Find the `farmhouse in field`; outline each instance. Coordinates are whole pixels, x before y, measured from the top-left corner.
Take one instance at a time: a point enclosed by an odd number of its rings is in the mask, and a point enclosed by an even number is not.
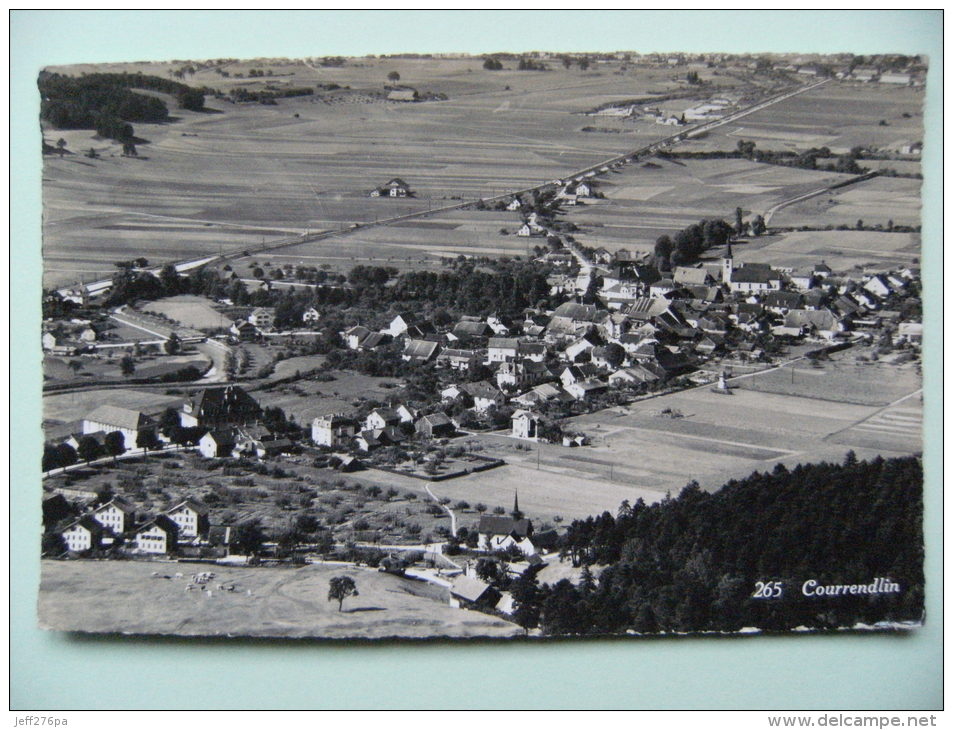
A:
[[[392,197],[397,198],[412,197],[413,194],[408,184],[400,178],[393,178],[386,183],[376,188],[369,193],[370,197]]]
[[[103,526],[91,515],[86,515],[66,526],[62,531],[61,535],[67,548],[71,552],[80,553],[100,546],[104,530]]]

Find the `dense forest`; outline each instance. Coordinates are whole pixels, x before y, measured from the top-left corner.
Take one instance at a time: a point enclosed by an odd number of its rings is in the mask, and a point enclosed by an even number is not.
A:
[[[59,129],[94,129],[99,135],[121,141],[128,141],[134,136],[134,130],[130,122],[163,122],[169,118],[169,110],[161,99],[138,93],[133,89],[145,89],[173,95],[181,108],[197,111],[204,109],[204,91],[164,78],[140,74],[122,73],[97,73],[74,77],[44,71],[39,74],[38,84],[41,96],[41,118]]]
[[[652,505],[623,503],[616,517],[608,513],[571,523],[563,551],[578,566],[606,566],[596,583],[589,570],[579,586],[564,580],[551,587],[537,586],[530,572],[513,589],[525,598],[518,617],[552,635],[639,632],[734,631],[747,627],[784,631],[800,626],[825,629],[882,621],[916,621],[922,619],[924,603],[922,512],[922,466],[918,456],[858,462],[851,451],[843,464],[822,463],[799,466],[790,471],[780,465],[770,473],[757,473],[708,494],[692,483],[677,497]],[[898,592],[817,597],[803,595],[802,585],[812,579],[820,585],[871,584],[879,576],[899,585]],[[780,597],[754,598],[758,582],[781,581]]]

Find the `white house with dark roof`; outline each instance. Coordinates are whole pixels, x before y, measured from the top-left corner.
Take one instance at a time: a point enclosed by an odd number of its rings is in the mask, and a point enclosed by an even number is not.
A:
[[[136,552],[151,554],[167,554],[175,551],[177,546],[179,533],[178,526],[172,519],[164,515],[159,515],[135,530],[133,545]]]
[[[208,509],[192,500],[186,499],[163,513],[178,526],[178,538],[193,538],[207,536],[209,530]]]
[[[356,325],[343,332],[343,338],[347,347],[353,350],[357,350],[361,347],[361,343],[372,333],[369,329],[361,325]]]
[[[106,529],[111,530],[113,534],[118,535],[132,529],[135,521],[135,511],[133,507],[119,498],[115,498],[105,504],[99,506],[91,512],[90,516]]]
[[[364,430],[383,429],[390,426],[398,426],[401,422],[400,414],[395,410],[391,408],[375,408],[366,418],[364,424]]]
[[[82,426],[82,434],[90,434],[98,432],[110,433],[116,431],[123,433],[125,448],[129,450],[135,449],[140,432],[147,430],[155,430],[156,426],[155,420],[139,411],[111,405],[105,404],[97,407],[84,418]]]
[[[318,445],[334,448],[339,448],[347,445],[357,432],[357,424],[354,419],[340,414],[330,414],[325,416],[315,418],[312,422],[311,436],[314,443]]]
[[[518,355],[520,343],[518,339],[514,338],[491,337],[488,341],[486,364],[490,364],[510,360],[515,360]]]
[[[274,329],[274,309],[270,307],[257,307],[248,315],[248,322],[255,326],[258,330],[263,331]]]
[[[405,343],[404,351],[401,357],[404,361],[426,362],[433,358],[439,350],[439,343],[430,340],[408,339]]]
[[[533,527],[531,521],[525,518],[517,519],[511,517],[492,515],[482,515],[477,528],[479,536],[478,543],[478,549],[485,551],[505,550],[511,545],[515,545],[522,550],[521,544],[533,534]],[[533,548],[527,555],[535,553]]]
[[[90,515],[85,515],[64,528],[61,534],[69,552],[83,552],[100,546],[104,530],[102,525]]]
[[[537,440],[541,416],[534,412],[523,409],[519,409],[514,412],[511,417],[511,433],[514,438],[525,440]]]
[[[199,452],[206,458],[223,458],[231,456],[233,451],[236,446],[238,439],[237,429],[232,427],[221,428],[210,430],[201,437],[197,445]]]

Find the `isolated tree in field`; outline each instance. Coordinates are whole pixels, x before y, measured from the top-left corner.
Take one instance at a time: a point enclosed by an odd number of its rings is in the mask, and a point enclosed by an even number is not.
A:
[[[590,62],[587,57],[584,57],[578,61],[578,65],[580,70],[584,71],[588,69]]]
[[[764,219],[760,214],[752,220],[751,225],[751,231],[753,235],[758,236],[763,235],[767,230],[766,225]]]
[[[123,376],[128,377],[135,373],[135,360],[128,354],[123,356],[120,362],[120,370]]]
[[[90,435],[86,435],[81,438],[78,445],[78,454],[87,464],[91,461],[98,458],[102,455],[102,449],[98,441]]]
[[[739,236],[743,234],[744,229],[743,214],[742,208],[737,207],[735,213],[735,225],[734,227],[735,235]]]
[[[62,158],[66,150],[67,143],[65,139],[59,138],[56,144],[59,154]]]
[[[388,80],[392,82],[396,82],[400,80],[400,74],[395,71],[390,71],[387,76]]]
[[[572,63],[572,59],[568,56],[563,56],[561,60],[564,67],[564,68],[568,69],[571,67]]]
[[[82,369],[83,365],[80,360],[70,360],[67,364],[74,374],[78,373]]]
[[[337,600],[339,604],[339,612],[343,610],[343,602],[347,597],[359,595],[355,582],[350,576],[337,576],[330,579],[328,597],[328,601]]]
[[[114,463],[118,456],[122,455],[126,451],[124,435],[118,431],[114,431],[106,434],[104,441],[104,445],[106,453],[113,457]]]

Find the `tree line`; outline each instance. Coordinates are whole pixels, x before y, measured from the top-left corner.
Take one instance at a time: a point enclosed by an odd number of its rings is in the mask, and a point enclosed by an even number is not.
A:
[[[732,480],[716,493],[705,493],[693,481],[677,496],[653,505],[623,503],[615,517],[609,513],[572,522],[563,543],[563,554],[577,566],[605,566],[597,580],[590,578],[576,585],[565,579],[550,587],[535,585],[535,577],[523,577],[524,613],[547,634],[602,634],[626,632],[736,631],[748,625],[766,630],[789,630],[799,626],[827,629],[886,621],[919,621],[924,611],[922,508],[922,463],[917,456],[860,461],[850,451],[842,464],[823,463],[800,465],[790,470],[779,464],[771,473],[756,472],[743,480]],[[811,579],[822,585],[870,584],[879,576],[900,585],[900,592],[819,597],[803,595],[802,584]],[[756,598],[757,583],[781,582],[778,597]]]
[[[300,324],[304,312],[310,307],[330,305],[374,307],[379,312],[382,305],[419,305],[423,303],[430,307],[443,307],[468,315],[520,315],[525,308],[549,301],[548,268],[524,261],[494,261],[486,267],[478,267],[470,262],[464,262],[451,271],[410,271],[399,274],[391,267],[355,266],[347,277],[348,285],[271,289],[263,287],[253,292],[232,272],[203,267],[182,276],[171,263],[162,268],[157,276],[149,272],[122,267],[115,272],[109,292],[104,303],[107,307],[119,306],[139,299],[152,300],[184,293],[201,295],[216,299],[229,298],[235,306],[275,306],[275,323],[278,328]],[[43,306],[55,307],[55,302],[51,300]]]
[[[132,89],[147,89],[174,95],[180,108],[199,111],[204,108],[204,90],[196,89],[172,80],[142,74],[120,73],[94,73],[76,77],[42,71],[39,76],[38,85],[41,96],[41,118],[59,129],[93,129],[101,136],[124,142],[133,139],[134,130],[130,122],[162,122],[168,119],[169,111],[162,99],[135,93]]]

